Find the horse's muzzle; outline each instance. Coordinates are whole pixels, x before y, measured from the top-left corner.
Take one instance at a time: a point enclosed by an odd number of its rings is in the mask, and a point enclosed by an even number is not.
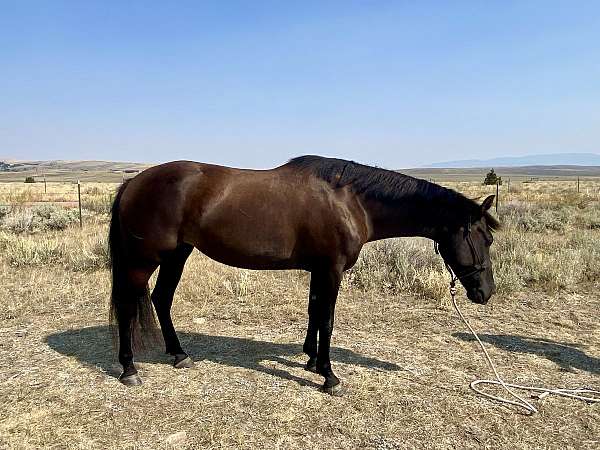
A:
[[[489,300],[494,293],[496,289],[492,289],[487,295],[482,289],[471,289],[467,291],[467,297],[473,302],[479,304],[486,305]]]

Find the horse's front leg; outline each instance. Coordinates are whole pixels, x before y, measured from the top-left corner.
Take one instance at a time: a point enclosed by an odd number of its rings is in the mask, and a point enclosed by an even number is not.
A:
[[[341,390],[341,384],[339,379],[335,375],[332,370],[330,358],[330,345],[334,322],[335,305],[342,276],[342,270],[337,268],[330,268],[330,269],[312,273],[315,280],[314,285],[316,297],[316,304],[319,338],[316,365],[317,373],[321,374],[325,379],[323,390],[332,395],[339,394]],[[311,287],[314,286],[311,279]]]
[[[308,310],[308,324],[306,336],[302,351],[309,356],[309,358],[305,366],[306,371],[317,373],[317,341],[319,324],[318,317],[318,301],[316,283],[318,277],[311,273],[311,275]]]

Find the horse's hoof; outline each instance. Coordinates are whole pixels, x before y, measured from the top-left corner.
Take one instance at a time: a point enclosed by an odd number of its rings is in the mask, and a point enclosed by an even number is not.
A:
[[[326,393],[332,396],[342,396],[342,395],[344,391],[340,382],[338,384],[331,386],[323,385],[322,390]]]
[[[311,372],[316,373],[318,374],[316,362],[316,358],[314,361],[311,359],[309,359],[304,368],[305,370]]]
[[[142,381],[138,374],[136,373],[131,375],[125,376],[121,375],[118,380],[123,384],[127,386],[137,386],[142,385]]]
[[[174,367],[178,369],[186,368],[190,368],[194,367],[194,363],[192,359],[188,356],[186,356],[186,357],[178,361],[177,356],[175,359],[174,363]]]

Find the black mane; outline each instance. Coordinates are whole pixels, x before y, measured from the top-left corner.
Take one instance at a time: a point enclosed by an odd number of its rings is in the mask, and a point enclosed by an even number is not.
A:
[[[307,155],[291,159],[286,165],[299,171],[309,173],[325,181],[333,186],[340,187],[349,185],[352,192],[387,203],[395,203],[412,197],[435,205],[439,212],[450,217],[459,216],[467,220],[471,217],[475,219],[481,217],[481,206],[474,201],[455,191],[421,179],[393,171],[361,164],[351,161],[333,158],[329,158],[313,155]],[[496,230],[500,225],[496,219],[486,212],[486,222],[490,228]]]

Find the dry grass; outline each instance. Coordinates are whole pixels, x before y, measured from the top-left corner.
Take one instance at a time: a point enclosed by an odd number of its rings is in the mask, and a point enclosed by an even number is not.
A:
[[[198,362],[194,369],[177,371],[160,351],[138,357],[144,386],[127,389],[116,381],[119,371],[106,324],[109,281],[106,263],[106,217],[99,208],[90,212],[84,229],[0,231],[0,270],[3,282],[0,316],[0,447],[153,448],[405,448],[451,447],[536,448],[597,448],[600,442],[599,407],[550,397],[543,401],[540,414],[530,418],[472,394],[467,385],[472,379],[489,374],[485,362],[445,300],[446,275],[428,240],[393,240],[368,246],[356,267],[346,276],[338,303],[332,353],[334,368],[348,389],[343,397],[332,398],[317,391],[323,379],[302,369],[301,344],[305,334],[308,276],[301,272],[256,272],[239,270],[220,265],[197,253],[191,257],[176,295],[173,314],[184,346]],[[499,211],[507,226],[496,237],[494,260],[500,292],[485,309],[459,299],[480,332],[505,378],[523,383],[565,386],[598,386],[600,363],[598,217],[600,210],[597,193],[574,195],[559,183],[531,183],[518,186]],[[112,184],[85,193],[99,203],[115,188]],[[457,187],[471,196],[487,194],[485,187],[462,183]]]
[[[0,183],[0,205],[4,205],[27,204],[45,202],[61,202],[76,203],[78,199],[77,183],[73,182],[48,182],[45,189],[44,183],[27,184],[23,183]],[[86,201],[90,204],[97,204],[103,200],[109,205],[116,188],[119,184],[115,183],[86,182],[81,184],[81,191],[82,203],[85,207]]]

